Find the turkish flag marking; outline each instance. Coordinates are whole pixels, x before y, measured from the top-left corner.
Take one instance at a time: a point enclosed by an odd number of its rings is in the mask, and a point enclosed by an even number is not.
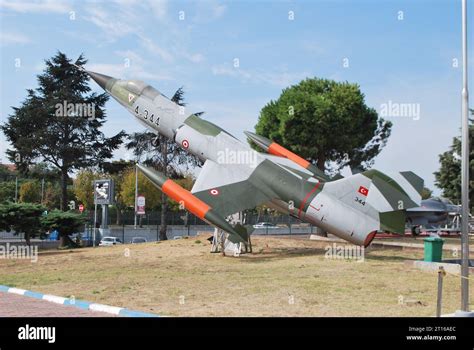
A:
[[[368,189],[363,186],[360,186],[358,190],[359,193],[365,196],[367,196],[369,191],[368,190]]]

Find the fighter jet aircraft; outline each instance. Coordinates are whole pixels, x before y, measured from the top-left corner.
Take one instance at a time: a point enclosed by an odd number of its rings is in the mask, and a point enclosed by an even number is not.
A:
[[[405,209],[419,206],[424,181],[411,171],[400,172],[390,176],[376,170],[369,170],[343,178],[331,179],[308,161],[281,146],[253,133],[246,134],[269,153],[259,153],[218,126],[193,114],[187,114],[183,108],[174,103],[153,87],[139,80],[122,80],[94,72],[86,71],[91,78],[134,116],[141,123],[154,133],[163,135],[177,143],[185,150],[201,159],[204,164],[190,193],[186,190],[154,169],[140,165],[139,169],[159,188],[170,197],[184,205],[186,209],[210,224],[228,233],[228,239],[233,243],[246,242],[251,231],[240,224],[232,225],[225,219],[233,214],[265,203],[282,212],[289,213],[301,219],[354,244],[368,246],[378,230],[400,233],[404,233]]]
[[[421,233],[421,229],[422,227],[430,229],[435,228],[440,228],[443,226],[447,227],[452,219],[461,216],[461,210],[460,206],[454,204],[449,200],[445,198],[435,197],[434,197],[421,201],[421,206],[407,209],[407,222],[411,229],[412,235],[417,235]],[[461,228],[457,227],[457,231]]]

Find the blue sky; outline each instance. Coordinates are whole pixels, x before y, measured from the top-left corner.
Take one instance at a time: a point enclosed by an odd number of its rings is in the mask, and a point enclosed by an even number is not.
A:
[[[25,89],[37,87],[36,76],[44,67],[43,60],[52,56],[60,49],[73,59],[83,52],[89,61],[88,69],[120,78],[133,78],[145,80],[166,95],[171,95],[179,86],[184,85],[189,111],[206,111],[205,117],[242,139],[244,130],[253,130],[260,110],[267,102],[278,97],[282,89],[305,78],[314,76],[358,83],[365,95],[367,104],[379,111],[387,102],[416,104],[420,109],[419,119],[388,116],[395,125],[387,146],[376,159],[375,167],[382,171],[412,170],[424,178],[427,185],[434,190],[434,172],[438,169],[438,155],[449,147],[453,137],[458,135],[460,126],[461,52],[461,2],[452,0],[406,1],[168,1],[149,0],[67,1],[0,0],[0,48],[1,52],[0,121],[5,121],[13,106],[17,106],[25,98]],[[108,118],[104,130],[108,136],[124,128],[128,133],[142,129],[123,108],[112,100],[107,103]],[[4,152],[9,145],[0,133],[0,158],[6,163]],[[470,85],[472,90],[474,52],[470,46]],[[470,1],[468,17],[474,20],[474,4]],[[122,149],[116,152],[116,157],[131,157]],[[469,30],[469,41],[473,38],[473,22]],[[234,67],[234,59],[239,60],[239,67]],[[93,90],[99,88],[92,82]]]

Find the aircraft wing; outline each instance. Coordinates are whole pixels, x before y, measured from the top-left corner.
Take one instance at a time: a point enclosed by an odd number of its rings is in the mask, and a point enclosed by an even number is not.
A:
[[[296,174],[302,177],[303,178],[307,179],[314,176],[314,174],[310,171],[298,164],[287,158],[268,154],[264,153],[259,153],[261,156],[279,165],[287,170]]]
[[[287,158],[276,155],[273,155],[265,153],[258,153],[263,157],[279,165],[289,171],[292,172],[305,179],[312,177],[324,182],[333,180],[323,172],[313,165],[312,164],[310,168],[306,168],[298,164],[292,160]]]
[[[429,208],[421,206],[419,207],[415,207],[406,209],[407,212],[416,213],[442,213],[447,211],[442,209],[436,208]]]
[[[273,199],[273,195],[269,193],[265,193],[258,184],[252,181],[253,177],[252,175],[255,169],[237,164],[232,164],[220,165],[208,159],[204,165],[191,191],[198,198],[212,207],[215,212],[223,217],[239,212],[246,209],[249,209]]]

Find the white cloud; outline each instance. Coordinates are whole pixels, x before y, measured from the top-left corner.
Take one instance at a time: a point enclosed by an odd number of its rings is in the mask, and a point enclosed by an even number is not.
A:
[[[248,70],[241,68],[236,68],[225,65],[219,65],[212,67],[212,74],[217,75],[228,76],[236,78],[246,83],[247,82],[261,84],[261,83],[280,87],[286,87],[303,79],[310,74],[306,72],[291,73],[286,71],[274,71],[272,72],[260,70]]]
[[[23,44],[27,44],[31,42],[30,38],[20,33],[6,32],[2,31],[1,33],[0,31],[0,45],[2,46]]]
[[[226,10],[226,6],[225,5],[216,3],[213,7],[213,18],[215,19],[220,18],[224,14]]]
[[[141,2],[137,2],[134,0],[116,0],[117,10],[112,12],[105,10],[99,6],[89,7],[86,8],[87,14],[84,19],[92,23],[100,29],[108,42],[114,42],[128,35],[132,35],[137,37],[137,42],[146,50],[151,54],[160,57],[163,61],[170,62],[173,60],[173,56],[170,52],[159,45],[145,34],[143,29],[139,23],[141,15],[140,11],[147,12],[147,7]],[[166,1],[157,1],[159,2],[150,1],[149,5],[153,7],[153,12],[157,17],[164,16],[166,9]]]
[[[196,3],[196,10],[195,14],[192,18],[193,22],[200,23],[204,23],[221,18],[225,13],[227,9],[227,6],[223,4],[216,0],[208,0],[206,1],[200,1]]]
[[[389,100],[399,102],[416,103],[420,104],[420,120],[414,120],[410,118],[396,118],[392,117],[384,118],[393,122],[392,132],[387,144],[375,161],[374,167],[382,171],[396,171],[411,170],[424,179],[426,186],[438,193],[439,191],[434,185],[435,180],[433,172],[439,170],[439,160],[438,155],[447,150],[451,144],[453,137],[459,135],[460,119],[460,103],[459,92],[451,88],[457,84],[456,77],[438,75],[435,79],[422,80],[417,77],[398,76],[387,79],[384,84],[366,90],[367,104],[379,110],[379,106]]]
[[[106,64],[98,63],[96,64],[91,64],[86,67],[88,70],[103,74],[108,75],[115,78],[122,79],[140,79],[145,81],[152,80],[159,81],[168,80],[173,80],[173,78],[167,74],[163,74],[144,69],[143,65],[131,63],[130,67],[127,67],[123,64]]]
[[[163,60],[167,62],[169,62],[173,61],[173,55],[167,50],[163,48],[155,42],[153,41],[149,38],[144,35],[140,34],[136,34],[140,39],[140,44],[147,50],[152,54],[158,56]]]
[[[237,97],[235,98],[231,98],[223,102],[211,100],[200,100],[196,103],[193,103],[188,106],[188,109],[194,111],[205,111],[203,118],[212,122],[219,126],[239,139],[245,140],[245,136],[242,132],[248,130],[253,131],[258,118],[259,113],[261,109],[270,99],[265,97],[259,98],[245,98]]]
[[[112,42],[120,38],[132,33],[136,33],[136,27],[130,25],[119,15],[114,14],[114,16],[110,16],[110,12],[104,10],[99,7],[94,6],[94,7],[91,6],[86,8],[88,14],[83,18],[88,21],[89,21],[101,29],[105,36],[107,41]]]
[[[120,51],[115,51],[115,54],[124,59],[128,59],[130,63],[131,64],[144,65],[145,61],[144,58],[135,52],[131,50],[122,50],[124,51],[118,50]]]
[[[73,9],[69,1],[53,0],[38,0],[34,1],[12,0],[0,0],[0,7],[4,9],[22,13],[67,13]]]
[[[34,68],[33,68],[35,72],[40,73],[41,73],[45,70],[46,66],[45,62],[43,61],[40,62],[34,65]]]
[[[325,54],[329,51],[328,49],[328,45],[325,41],[324,43],[313,41],[303,41],[301,45],[303,50],[310,54],[318,56]]]
[[[165,0],[150,0],[149,2],[148,0],[148,5],[152,10],[153,14],[159,19],[164,19],[167,14],[167,8],[168,2]]]
[[[194,63],[199,63],[204,61],[205,59],[204,55],[200,53],[195,53],[197,54],[193,54],[187,55],[188,60],[189,60]]]

